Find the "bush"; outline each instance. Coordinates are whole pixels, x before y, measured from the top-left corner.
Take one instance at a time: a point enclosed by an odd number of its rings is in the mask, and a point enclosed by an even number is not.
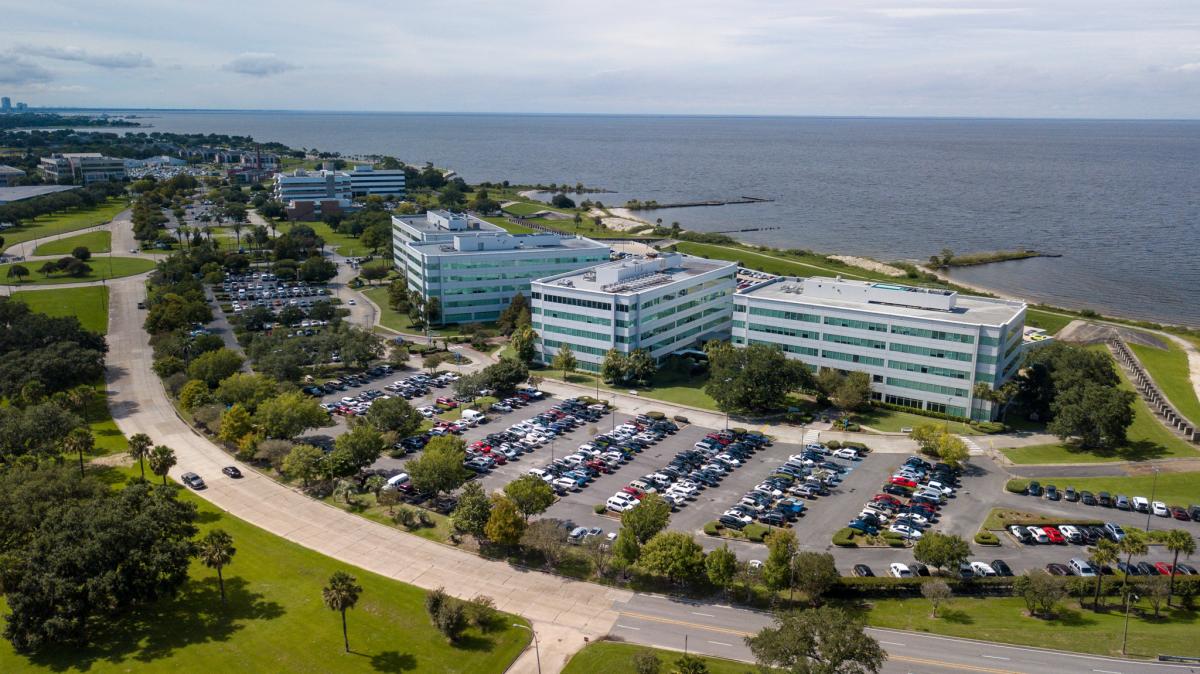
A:
[[[606,506],[603,504],[596,504],[593,508],[594,513],[598,515],[603,515],[606,510]]]
[[[832,450],[836,450],[841,448],[843,446],[841,442],[837,440],[832,440],[824,443],[826,447]]]
[[[905,547],[906,543],[905,536],[886,530],[882,532],[881,536],[886,544],[890,547]]]
[[[987,434],[995,434],[1004,432],[1008,429],[1005,424],[999,422],[983,421],[970,423],[970,426],[975,429]]]
[[[730,429],[734,434],[740,436],[745,435],[749,430],[741,427],[736,427],[731,429]]]
[[[833,535],[832,540],[833,545],[841,547],[857,547],[857,543],[853,539],[856,534],[855,530],[846,527],[839,530]]]
[[[704,525],[703,530],[706,535],[712,536],[716,536],[720,535],[720,532],[723,527],[719,522],[711,521]]]
[[[1007,480],[1005,487],[1006,491],[1018,494],[1024,494],[1028,488],[1029,480],[1017,478]]]
[[[742,533],[746,535],[747,539],[753,542],[762,542],[769,531],[769,528],[763,525],[756,523],[751,523],[742,530]]]
[[[687,417],[682,415],[673,415],[673,421],[685,424],[690,423]]]
[[[650,411],[645,413],[646,416],[651,419],[656,421],[665,420],[666,416],[665,413],[657,411]]]
[[[945,582],[956,596],[1013,596],[1014,577],[992,577],[963,580],[957,577],[929,577],[900,578],[884,577],[841,577],[830,591],[828,596],[845,599],[892,598],[921,597],[921,586],[925,583],[937,580]]]
[[[866,445],[860,442],[852,441],[849,441],[841,443],[842,447],[846,447],[855,449],[861,452],[869,452],[870,450]]]
[[[1000,544],[998,537],[993,532],[985,530],[982,530],[974,536],[975,543],[982,545],[997,546]]]
[[[498,614],[496,609],[494,600],[490,597],[482,594],[476,596],[466,603],[465,608],[466,618],[470,624],[480,629],[486,630],[495,622]]]

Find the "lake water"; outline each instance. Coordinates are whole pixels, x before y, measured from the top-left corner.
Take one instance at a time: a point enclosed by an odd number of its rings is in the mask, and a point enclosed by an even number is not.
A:
[[[471,183],[481,180],[573,184],[578,181],[616,192],[593,196],[612,206],[633,197],[662,203],[747,196],[774,199],[771,203],[651,211],[642,215],[703,232],[757,227],[774,229],[734,235],[750,242],[880,258],[923,260],[947,247],[959,253],[1028,247],[1063,254],[1062,258],[1012,262],[955,271],[956,278],[1034,300],[1146,319],[1200,325],[1200,121],[1107,121],[440,114],[176,111],[139,111],[143,122],[165,131],[243,134],[292,146],[342,152],[391,154],[411,163],[429,162],[454,169]]]

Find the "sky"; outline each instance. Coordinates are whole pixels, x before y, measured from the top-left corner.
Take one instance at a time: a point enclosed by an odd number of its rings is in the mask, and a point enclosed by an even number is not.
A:
[[[178,2],[127,0],[97,5],[76,0],[0,0],[0,94],[38,106],[399,111],[793,115],[1153,118],[1200,118],[1200,0],[957,0],[899,2],[886,0],[606,0],[602,2],[519,0],[371,0],[308,2],[273,0]]]

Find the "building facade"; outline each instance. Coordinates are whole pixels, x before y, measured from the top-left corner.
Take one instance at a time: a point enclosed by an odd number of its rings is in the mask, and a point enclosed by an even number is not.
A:
[[[377,170],[369,165],[358,165],[354,170],[349,172],[352,197],[364,197],[372,195],[377,195],[385,197],[402,197],[405,193],[405,175],[403,170]]]
[[[568,344],[581,369],[597,372],[610,348],[627,354],[640,347],[658,363],[665,357],[712,339],[725,339],[730,334],[737,269],[736,263],[671,253],[619,261],[535,280],[532,285],[532,315],[534,331],[538,333],[537,359],[548,365],[562,346]]]
[[[742,291],[734,298],[733,343],[739,346],[760,343],[779,345],[789,357],[802,361],[815,371],[820,368],[864,372],[871,376],[873,399],[881,402],[986,421],[993,417],[992,404],[973,395],[977,382],[996,389],[1014,376],[1023,356],[1024,302],[961,295],[952,291],[821,277],[802,279],[781,277]]]
[[[596,265],[610,259],[610,247],[585,238],[550,234],[512,235],[499,227],[475,217],[440,211],[431,211],[423,215],[392,217],[394,267],[404,272],[410,288],[419,292],[427,300],[436,298],[440,307],[439,321],[444,324],[495,321],[517,293],[530,296],[530,284],[533,279]]]
[[[340,213],[351,205],[351,184],[349,175],[344,172],[327,170],[309,171],[302,169],[297,169],[291,173],[275,173],[274,197],[284,204],[289,218],[301,220],[309,220],[323,215]]]
[[[39,168],[47,179],[57,183],[70,183],[77,182],[85,186],[100,182],[125,180],[127,176],[125,161],[120,158],[107,157],[97,153],[63,153],[41,158]]]
[[[11,166],[0,164],[0,187],[7,187],[16,185],[17,181],[26,175],[25,171]]]

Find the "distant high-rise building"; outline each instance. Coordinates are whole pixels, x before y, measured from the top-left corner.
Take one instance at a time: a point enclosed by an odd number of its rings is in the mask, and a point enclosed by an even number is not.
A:
[[[7,113],[11,111],[12,107],[10,98],[6,96],[7,97],[0,97],[0,112]]]
[[[22,102],[18,102],[17,104],[16,102],[16,110],[19,111],[23,111],[27,110],[28,107],[26,103]]]

